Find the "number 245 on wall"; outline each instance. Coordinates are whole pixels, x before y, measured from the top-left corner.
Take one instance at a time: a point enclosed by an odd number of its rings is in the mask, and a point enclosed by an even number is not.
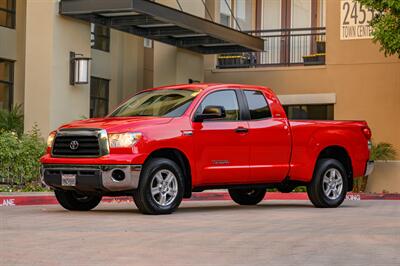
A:
[[[369,8],[368,9],[363,7],[360,3],[353,1],[343,1],[342,4],[342,12],[344,12],[343,21],[342,20],[342,25],[360,24],[369,24],[372,19],[375,15],[375,11]]]

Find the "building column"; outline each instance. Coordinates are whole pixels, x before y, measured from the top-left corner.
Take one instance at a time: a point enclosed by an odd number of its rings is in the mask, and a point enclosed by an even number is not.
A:
[[[25,130],[29,131],[36,123],[44,136],[61,125],[68,122],[89,116],[90,92],[90,85],[84,85],[70,86],[69,81],[69,56],[70,51],[90,57],[90,24],[58,15],[58,0],[48,0],[46,1],[27,1],[26,16],[25,91],[24,99],[25,107]]]

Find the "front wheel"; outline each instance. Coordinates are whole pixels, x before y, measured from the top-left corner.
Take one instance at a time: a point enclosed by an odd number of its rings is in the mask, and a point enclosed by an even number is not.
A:
[[[57,200],[61,206],[68,210],[75,211],[88,211],[94,208],[100,203],[102,198],[101,196],[91,195],[85,195],[74,191],[56,190],[55,191],[55,195]]]
[[[228,189],[229,193],[233,201],[240,205],[255,205],[262,201],[263,200],[266,193],[266,189]]]
[[[146,164],[142,173],[138,189],[134,192],[133,197],[134,201],[140,212],[144,214],[169,214],[175,211],[182,201],[184,189],[183,182],[183,173],[179,166],[171,160],[163,158],[154,158]]]
[[[315,207],[324,208],[332,208],[340,206],[345,199],[348,185],[348,181],[347,177],[346,172],[341,162],[337,160],[333,159],[320,159],[317,163],[312,182],[307,186],[307,193],[309,198]]]

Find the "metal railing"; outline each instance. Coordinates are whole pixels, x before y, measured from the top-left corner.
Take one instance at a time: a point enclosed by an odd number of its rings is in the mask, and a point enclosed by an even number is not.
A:
[[[247,31],[247,33],[264,39],[264,51],[258,52],[251,52],[231,54],[220,54],[218,57],[217,68],[229,68],[252,67],[277,66],[281,66],[321,64],[325,64],[325,52],[326,28],[322,27],[315,28],[298,28],[288,29],[266,30]]]

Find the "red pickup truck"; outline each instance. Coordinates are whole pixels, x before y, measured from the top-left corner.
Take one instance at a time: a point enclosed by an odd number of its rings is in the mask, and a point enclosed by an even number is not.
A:
[[[54,189],[58,202],[67,210],[89,210],[97,206],[103,196],[122,196],[131,195],[140,212],[148,214],[165,214],[173,212],[180,204],[183,198],[189,198],[193,192],[198,192],[208,189],[225,188],[236,203],[243,205],[255,205],[263,199],[268,188],[276,188],[280,191],[288,193],[298,186],[307,186],[308,197],[316,207],[337,207],[344,201],[347,192],[352,190],[354,178],[369,174],[373,168],[373,162],[369,161],[371,132],[365,121],[332,121],[288,120],[278,99],[270,89],[258,86],[231,84],[190,84],[164,87],[142,91],[131,98],[106,117],[83,120],[64,125],[49,135],[47,154],[41,158],[43,182]]]

